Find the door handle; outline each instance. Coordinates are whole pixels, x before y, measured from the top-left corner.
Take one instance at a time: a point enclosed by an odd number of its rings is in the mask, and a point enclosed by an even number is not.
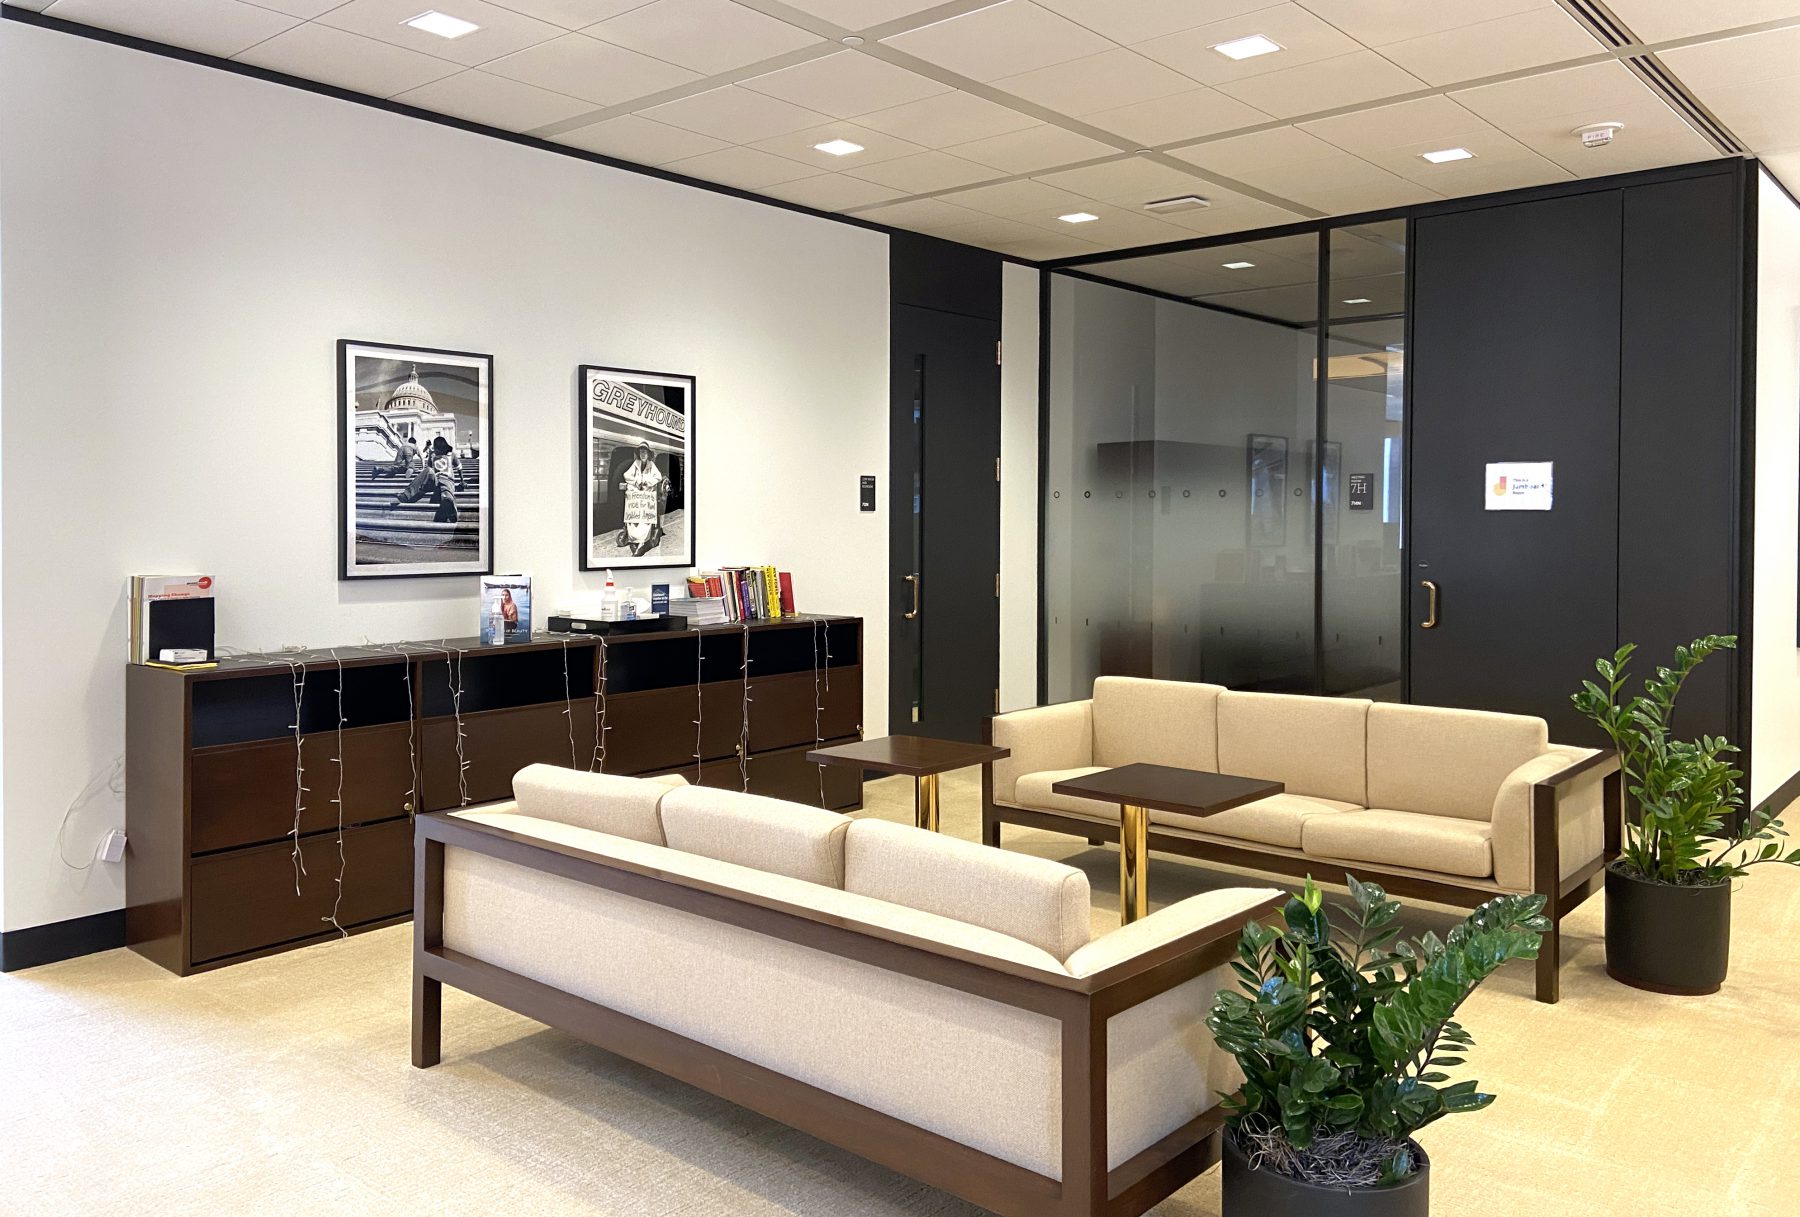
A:
[[[1439,606],[1440,590],[1438,584],[1431,580],[1421,580],[1420,585],[1428,592],[1428,608],[1426,620],[1420,623],[1420,629],[1436,629],[1439,624]]]
[[[920,610],[920,577],[916,574],[903,575],[903,579],[911,585],[911,610],[902,614],[904,620],[914,620],[918,618]]]

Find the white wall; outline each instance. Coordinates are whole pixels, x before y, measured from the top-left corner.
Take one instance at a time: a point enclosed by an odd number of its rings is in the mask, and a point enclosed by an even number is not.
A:
[[[1753,801],[1761,801],[1800,769],[1800,649],[1796,648],[1798,559],[1800,555],[1800,209],[1763,173],[1759,197],[1754,549],[1753,567],[1752,758],[1749,793]]]
[[[695,373],[699,563],[772,562],[793,570],[801,608],[865,616],[865,729],[885,731],[887,521],[857,510],[857,475],[887,468],[888,244],[881,234],[594,165],[171,60],[10,23],[0,25],[0,111],[17,117],[0,132],[4,374],[3,467],[4,929],[22,928],[120,906],[122,869],[100,866],[84,878],[56,861],[56,827],[69,800],[122,751],[126,576],[134,572],[201,569],[219,577],[219,642],[248,649],[471,634],[477,625],[472,578],[344,584],[335,579],[335,341],[344,337],[482,351],[495,356],[496,564],[535,575],[543,608],[598,579],[575,571],[575,367],[584,362]],[[103,796],[70,825],[68,854],[82,860],[121,810]]]
[[[1001,410],[1001,528],[1000,709],[1009,710],[1037,705],[1038,535],[1039,496],[1038,475],[1040,271],[1008,262],[1003,267]]]

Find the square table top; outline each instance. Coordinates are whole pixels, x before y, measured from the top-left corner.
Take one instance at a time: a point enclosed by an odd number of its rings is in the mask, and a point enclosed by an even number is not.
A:
[[[1204,817],[1284,792],[1284,782],[1142,763],[1136,763],[1054,783],[1051,792]]]
[[[814,763],[860,767],[871,771],[917,776],[925,776],[992,762],[1011,756],[1010,749],[990,745],[941,740],[920,736],[896,735],[811,750],[806,759]]]

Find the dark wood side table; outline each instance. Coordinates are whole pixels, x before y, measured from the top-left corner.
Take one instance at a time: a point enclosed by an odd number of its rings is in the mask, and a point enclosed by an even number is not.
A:
[[[806,760],[823,765],[851,766],[883,773],[909,775],[915,779],[915,825],[935,832],[939,830],[939,780],[942,773],[977,765],[985,766],[1010,756],[1010,749],[990,745],[938,740],[926,737],[901,735],[883,737],[808,751]]]
[[[1202,817],[1235,808],[1285,791],[1282,782],[1157,765],[1137,763],[1057,782],[1051,787],[1053,793],[1113,802],[1121,806],[1120,902],[1122,925],[1144,917],[1148,911],[1146,867],[1149,810],[1161,810]]]

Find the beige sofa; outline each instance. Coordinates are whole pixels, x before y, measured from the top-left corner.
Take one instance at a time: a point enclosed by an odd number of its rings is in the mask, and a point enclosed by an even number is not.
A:
[[[1089,881],[1075,868],[898,825],[738,793],[534,766],[516,776],[513,803],[418,817],[413,1062],[426,1067],[440,1059],[441,985],[450,984],[575,1034],[1002,1214],[1135,1215],[1148,1209],[1216,1160],[1219,1093],[1236,1087],[1235,1063],[1213,1046],[1202,1021],[1213,992],[1234,983],[1228,965],[1243,924],[1277,908],[1282,893],[1262,887],[1222,890],[1180,902],[1126,928],[1091,940]]]
[[[1550,744],[1543,720],[1522,716],[1333,698],[1230,691],[1214,685],[1106,676],[1095,681],[1092,698],[995,716],[991,740],[1012,754],[993,765],[984,800],[984,841],[998,846],[1002,822],[1029,825],[1104,840],[1119,840],[1118,806],[1054,793],[1056,782],[1137,761],[1281,781],[1285,793],[1204,818],[1152,810],[1149,847],[1268,871],[1340,881],[1345,873],[1379,881],[1396,894],[1470,906],[1501,892],[1543,892],[1554,923],[1599,887],[1605,864],[1617,855],[1621,799],[1616,757],[1610,752]],[[1558,998],[1559,935],[1547,934],[1538,967],[1538,998],[1551,1003]]]

